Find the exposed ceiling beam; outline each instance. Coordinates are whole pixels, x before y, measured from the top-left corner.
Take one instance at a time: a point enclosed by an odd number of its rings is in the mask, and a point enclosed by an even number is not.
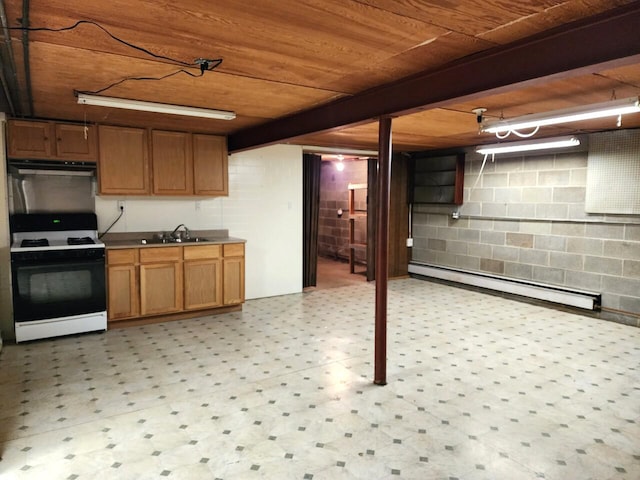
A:
[[[335,129],[368,121],[384,115],[399,115],[436,107],[450,101],[466,101],[491,93],[500,93],[552,78],[560,78],[586,73],[591,67],[608,68],[638,61],[640,54],[640,1],[584,20],[571,23],[513,43],[471,56],[434,71],[425,71],[407,78],[286,117],[272,121],[231,134],[228,139],[229,152],[235,152],[284,141],[308,134]]]
[[[0,70],[0,82],[2,85],[3,98],[0,102],[0,106],[4,112],[9,111],[12,116],[17,115],[16,105],[19,105],[19,90],[17,80],[15,61],[7,23],[7,19],[3,0],[0,0],[0,23],[4,32],[1,40],[2,44],[0,48],[0,60],[2,64]]]

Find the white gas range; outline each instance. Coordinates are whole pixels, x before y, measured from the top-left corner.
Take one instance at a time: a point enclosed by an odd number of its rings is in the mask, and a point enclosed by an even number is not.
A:
[[[10,223],[12,236],[11,257],[15,330],[17,342],[85,332],[106,330],[105,247],[97,236],[97,219],[94,213],[34,213],[10,215]]]

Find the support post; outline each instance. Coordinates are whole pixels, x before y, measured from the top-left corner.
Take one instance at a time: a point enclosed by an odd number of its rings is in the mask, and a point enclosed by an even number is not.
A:
[[[391,131],[392,121],[390,117],[380,117],[379,122],[379,137],[377,187],[377,201],[376,270],[375,333],[375,360],[374,383],[378,385],[386,385],[387,329],[387,299],[388,277],[388,256],[390,188],[392,144]]]

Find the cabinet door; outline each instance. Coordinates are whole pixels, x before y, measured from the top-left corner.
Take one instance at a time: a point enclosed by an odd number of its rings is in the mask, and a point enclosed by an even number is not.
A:
[[[228,196],[228,161],[226,141],[226,137],[193,134],[193,141],[194,195],[224,196]]]
[[[58,158],[65,160],[96,161],[96,128],[92,125],[82,126],[84,125],[60,124],[55,124],[56,138],[56,154]]]
[[[190,261],[184,263],[184,306],[185,310],[192,310],[216,307],[222,305],[222,268],[220,259]]]
[[[244,244],[239,243],[235,244],[227,244],[223,245],[223,305],[229,305],[244,303],[245,288],[244,263]]]
[[[138,284],[136,266],[132,265],[117,265],[107,267],[108,289],[108,303],[107,308],[108,320],[111,321],[135,317],[139,316],[139,296],[137,286]]]
[[[145,129],[106,126],[99,126],[99,139],[100,147],[98,167],[100,191],[101,194],[143,195],[150,193],[149,182],[149,171],[147,133]]]
[[[52,145],[52,124],[48,122],[38,122],[15,120],[8,120],[8,136],[9,140],[8,149],[8,156],[15,158],[49,159],[53,156]]]
[[[225,258],[223,261],[223,270],[224,274],[223,285],[223,299],[224,305],[230,305],[244,303],[244,258],[232,257],[234,258]]]
[[[193,159],[191,149],[191,134],[180,132],[156,131],[155,129],[152,133],[152,158],[153,180],[153,193],[163,195],[192,195],[194,178],[193,169]]]
[[[141,315],[151,315],[177,312],[183,310],[183,288],[182,265],[179,263],[159,263],[157,264],[146,264],[140,265],[140,281]]]

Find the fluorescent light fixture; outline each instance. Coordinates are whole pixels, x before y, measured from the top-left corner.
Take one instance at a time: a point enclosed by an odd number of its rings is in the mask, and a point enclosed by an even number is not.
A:
[[[577,107],[552,111],[544,113],[527,115],[508,120],[503,120],[483,126],[481,131],[491,133],[504,133],[512,131],[532,128],[549,125],[579,121],[640,112],[640,101],[639,97],[633,97],[622,100],[616,100]]]
[[[90,105],[150,112],[206,118],[225,120],[232,120],[236,118],[235,112],[229,111],[208,109],[202,108],[141,101],[80,93],[77,93],[78,104]]]
[[[339,154],[357,156],[372,156],[374,157],[378,155],[378,152],[374,150],[362,150],[334,147],[307,146],[303,146],[303,152],[305,153],[324,154],[322,153],[331,154]]]
[[[482,154],[493,154],[519,152],[568,147],[580,145],[580,141],[575,137],[569,136],[558,137],[543,139],[521,141],[478,146],[475,152]]]

